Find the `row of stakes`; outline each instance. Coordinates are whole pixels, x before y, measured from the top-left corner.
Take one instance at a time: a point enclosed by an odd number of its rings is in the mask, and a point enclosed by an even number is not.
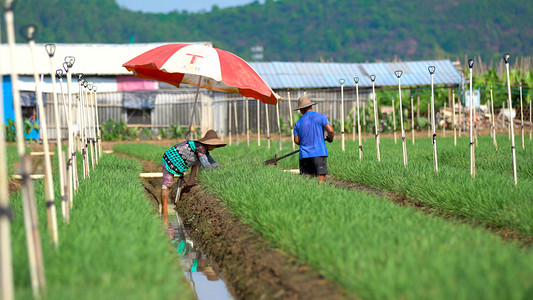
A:
[[[74,192],[78,192],[79,182],[76,153],[81,151],[83,162],[83,179],[90,178],[90,170],[95,168],[102,153],[96,97],[96,86],[86,80],[82,74],[77,74],[79,88],[77,101],[73,100],[72,70],[76,58],[69,56],[65,57],[62,67],[54,72],[53,59],[57,47],[53,44],[46,44],[45,49],[49,57],[52,81],[59,177],[59,189],[61,200],[61,209],[64,222],[70,223],[70,210],[73,206]],[[22,180],[21,191],[31,284],[34,297],[38,298],[46,293],[46,283],[36,201],[33,182],[31,178],[32,164],[30,155],[26,154],[17,73],[12,69],[11,75],[17,151],[21,166],[18,172]],[[10,228],[10,224],[13,216],[9,204],[5,134],[5,126],[0,126],[0,291],[0,298],[8,300],[14,299]],[[55,248],[59,248],[59,242],[53,180],[46,118],[39,78],[36,70],[35,43],[36,26],[31,25],[23,28],[24,34],[29,46],[34,68],[34,77],[44,156],[44,185],[48,233]],[[7,38],[12,66],[16,63],[14,20],[14,1],[5,0],[4,14],[6,25]],[[64,114],[68,126],[68,141],[67,152],[64,156],[61,144],[60,111],[56,89],[56,76],[59,80]],[[0,107],[0,119],[4,120],[3,103]],[[63,87],[64,75],[67,82],[66,96]],[[74,132],[74,122],[77,122],[78,130]]]

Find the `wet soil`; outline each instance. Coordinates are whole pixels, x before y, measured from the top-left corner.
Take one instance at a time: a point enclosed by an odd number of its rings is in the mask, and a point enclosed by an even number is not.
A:
[[[403,206],[408,206],[420,211],[443,218],[471,225],[473,227],[477,228],[481,227],[488,231],[501,237],[505,241],[514,241],[525,247],[531,247],[533,244],[533,236],[525,236],[519,233],[514,229],[498,226],[491,224],[487,224],[472,220],[468,218],[454,214],[444,212],[419,201],[411,199],[404,195],[381,190],[357,183],[344,181],[328,176],[326,180],[337,187],[360,191],[369,194],[385,197],[397,204]]]
[[[270,242],[266,240],[249,226],[243,223],[228,210],[216,196],[206,191],[205,187],[200,184],[183,193],[175,208],[178,212],[188,233],[195,241],[195,245],[208,257],[216,272],[221,274],[227,284],[228,289],[236,299],[345,299],[349,298],[342,290],[333,283],[308,266],[299,262],[293,257],[276,249]],[[154,203],[154,212],[156,212],[161,190],[162,178],[142,179],[148,196]],[[160,167],[153,162],[139,160],[143,164],[144,172],[160,172]],[[175,183],[168,200],[175,198]]]

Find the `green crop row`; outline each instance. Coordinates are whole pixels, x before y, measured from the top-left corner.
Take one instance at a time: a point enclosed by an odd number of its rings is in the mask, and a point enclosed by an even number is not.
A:
[[[335,282],[354,297],[377,299],[521,299],[529,297],[533,288],[533,260],[529,251],[512,242],[504,243],[501,239],[482,229],[428,215],[413,208],[397,206],[387,199],[351,190],[337,188],[327,184],[319,184],[316,180],[291,174],[275,167],[264,167],[261,163],[280,150],[269,151],[254,145],[249,148],[243,143],[239,146],[226,147],[214,150],[212,156],[225,167],[212,171],[199,173],[199,180],[220,197],[226,206],[244,221],[281,249],[299,258],[302,262],[307,263]],[[154,146],[152,150],[146,148],[136,154],[141,158],[162,156],[166,147]],[[293,167],[297,157],[292,157],[281,163]],[[131,148],[130,154],[134,153],[137,145],[119,145]],[[335,142],[329,154],[336,156]],[[332,158],[332,170],[336,172],[335,162]],[[284,152],[291,151],[286,143]],[[371,164],[370,157],[365,163]]]
[[[189,287],[174,251],[165,234],[158,216],[153,213],[153,208],[146,199],[137,174],[142,171],[139,163],[134,161],[105,154],[87,180],[81,180],[78,194],[75,198],[71,216],[70,224],[64,224],[61,213],[58,188],[58,174],[54,171],[59,233],[59,248],[54,250],[47,232],[43,181],[37,181],[35,186],[38,208],[47,285],[46,299],[193,299],[192,292]],[[15,216],[12,226],[12,240],[15,292],[17,299],[33,299],[29,273],[20,191],[11,195],[10,200]]]

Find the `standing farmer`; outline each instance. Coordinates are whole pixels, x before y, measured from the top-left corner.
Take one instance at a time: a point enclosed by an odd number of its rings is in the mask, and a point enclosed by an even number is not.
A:
[[[195,178],[200,165],[207,169],[221,166],[211,156],[209,152],[218,147],[222,147],[226,145],[217,135],[214,130],[208,130],[204,137],[196,141],[188,140],[175,145],[166,151],[162,159],[163,184],[162,187],[162,208],[163,222],[168,225],[168,213],[167,208],[169,191],[174,181],[174,175],[182,176],[185,171],[191,168],[191,172],[185,188],[189,188],[197,184]]]
[[[327,174],[327,166],[326,159],[328,155],[327,149],[324,140],[324,131],[328,132],[325,140],[331,143],[334,137],[334,130],[327,118],[323,113],[316,112],[312,110],[312,106],[317,103],[311,101],[307,96],[301,96],[298,101],[298,107],[294,110],[300,110],[302,117],[296,123],[294,129],[294,142],[300,146],[299,163],[300,173],[315,177],[319,177],[319,182],[325,182],[325,177]]]

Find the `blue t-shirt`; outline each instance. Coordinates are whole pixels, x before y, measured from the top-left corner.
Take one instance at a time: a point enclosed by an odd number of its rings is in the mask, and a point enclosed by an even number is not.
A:
[[[324,139],[324,129],[326,125],[330,123],[327,118],[323,113],[312,111],[307,111],[296,123],[294,129],[294,135],[299,137],[300,147],[299,159],[311,157],[328,156],[328,154]]]

